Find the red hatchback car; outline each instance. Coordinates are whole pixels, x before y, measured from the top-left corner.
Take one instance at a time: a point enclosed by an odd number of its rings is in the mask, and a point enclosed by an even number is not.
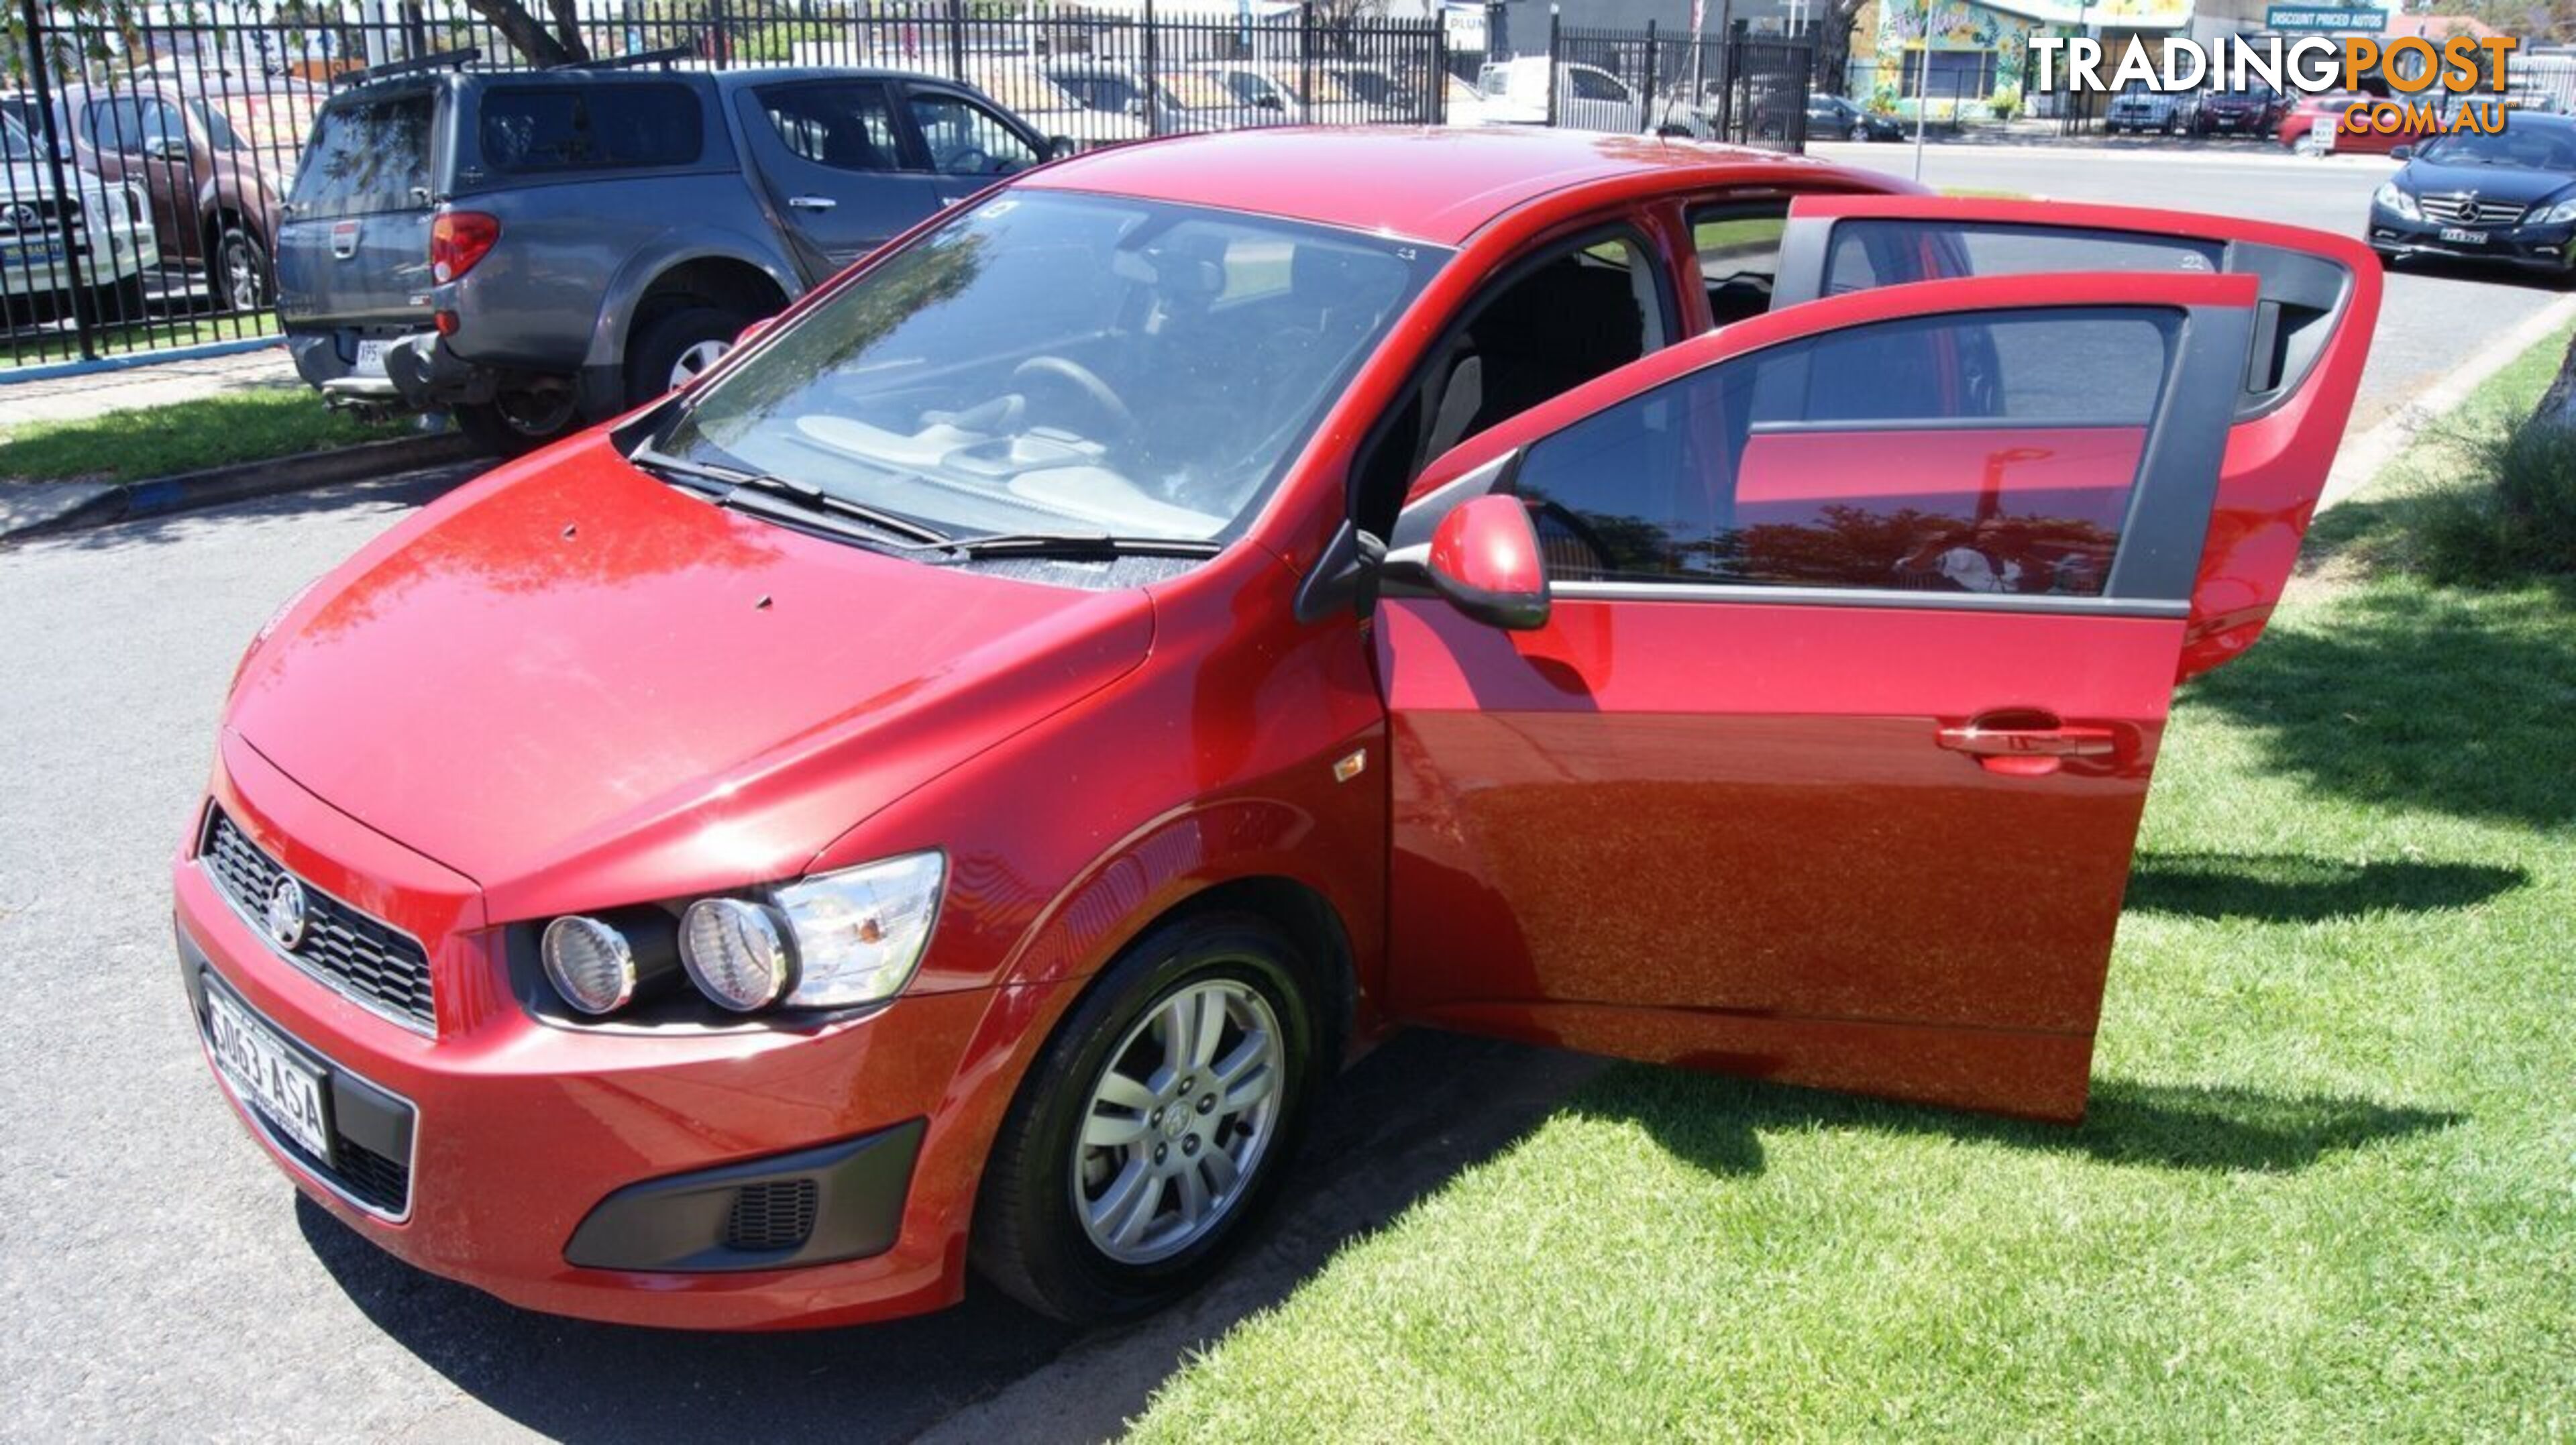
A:
[[[748,1328],[874,1320],[956,1301],[970,1267],[1043,1311],[1090,1319],[1150,1308],[1209,1271],[1279,1180],[1338,1063],[1395,1024],[1419,1023],[1810,1085],[2053,1119],[2079,1118],[2114,924],[2172,686],[2250,646],[2279,595],[2344,425],[2377,311],[2380,271],[2359,242],[2251,222],[2122,209],[1893,194],[1870,172],[1680,141],[1502,129],[1476,132],[1266,131],[1106,150],[1024,175],[893,242],[661,404],[486,475],[389,531],[277,614],[239,665],[208,798],[175,867],[179,955],[212,1064],[247,1125],[307,1195],[399,1257],[534,1309],[653,1325]]]

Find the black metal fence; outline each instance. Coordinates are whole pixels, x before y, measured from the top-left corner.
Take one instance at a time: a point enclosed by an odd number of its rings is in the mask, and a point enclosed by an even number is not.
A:
[[[1443,123],[1452,94],[1473,91],[1453,75],[1440,22],[1373,19],[1281,0],[1097,0],[1090,6],[1026,0],[622,0],[581,4],[572,36],[544,28],[514,36],[446,0],[276,0],[264,18],[216,20],[192,6],[129,4],[66,10],[48,0],[0,0],[0,105],[8,163],[0,188],[0,371],[255,338],[276,331],[269,253],[313,118],[336,79],[373,66],[470,49],[491,69],[669,51],[677,69],[872,65],[927,72],[976,84],[1046,133],[1086,147],[1167,134],[1289,123]],[[572,4],[530,4],[531,14],[549,18]],[[257,0],[216,13],[251,16]]]
[[[1741,29],[1719,38],[1662,30],[1651,22],[1641,31],[1551,24],[1547,123],[1571,128],[1689,136],[1796,152],[1804,149],[1814,61],[1813,46],[1803,38],[1754,37]]]

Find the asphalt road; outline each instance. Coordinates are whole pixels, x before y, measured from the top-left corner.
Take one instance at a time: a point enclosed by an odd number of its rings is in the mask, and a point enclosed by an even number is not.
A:
[[[2027,194],[2038,197],[2209,212],[2263,219],[2360,237],[2372,191],[2399,168],[2392,160],[2370,157],[2301,158],[2248,140],[2179,145],[2159,140],[2138,140],[2097,147],[1986,145],[1928,146],[1921,179],[1933,187]],[[2388,274],[2381,322],[2352,421],[2364,428],[2561,293],[2548,281],[2462,266],[2414,263]],[[1833,143],[1810,147],[1819,156],[1911,177],[1915,157],[1912,145]]]
[[[1278,1224],[1241,1269],[1185,1307],[1126,1331],[1077,1335],[986,1295],[926,1321],[816,1335],[714,1338],[591,1326],[527,1315],[396,1264],[297,1198],[238,1128],[203,1067],[172,966],[165,869],[204,781],[222,691],[243,642],[291,592],[458,475],[445,472],[115,528],[0,554],[0,919],[0,1400],[0,1433],[31,1438],[479,1439],[527,1434],[625,1441],[724,1434],[745,1438],[1093,1438],[1111,1432],[1193,1348],[1292,1288],[1350,1235],[1373,1227],[1525,1129],[1590,1063],[1432,1034],[1399,1039],[1348,1075]],[[1959,148],[1931,154],[1934,183],[2215,209],[2349,228],[2385,163],[2137,159]],[[2510,281],[2406,274],[2396,278],[2368,388],[2383,410],[2548,298]],[[1905,150],[1835,147],[1901,168]]]

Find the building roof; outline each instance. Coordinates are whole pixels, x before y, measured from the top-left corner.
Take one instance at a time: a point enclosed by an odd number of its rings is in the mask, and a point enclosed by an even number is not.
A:
[[[1178,138],[1095,151],[1031,175],[1027,184],[1205,205],[1456,245],[1493,219],[1538,196],[1591,182],[1652,171],[1708,172],[1712,179],[1743,179],[1746,169],[1835,170],[1804,157],[1675,139],[1526,126],[1481,127],[1278,127]]]

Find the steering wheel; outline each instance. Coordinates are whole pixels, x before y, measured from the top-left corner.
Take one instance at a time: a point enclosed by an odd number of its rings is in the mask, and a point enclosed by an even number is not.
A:
[[[1124,401],[1094,372],[1075,361],[1054,355],[1039,355],[1024,360],[1013,371],[1014,380],[1039,375],[1052,376],[1069,384],[1122,431],[1132,434],[1140,430],[1139,422]]]
[[[995,171],[992,155],[981,148],[969,145],[950,152],[941,159],[941,168],[951,174],[984,175]]]

